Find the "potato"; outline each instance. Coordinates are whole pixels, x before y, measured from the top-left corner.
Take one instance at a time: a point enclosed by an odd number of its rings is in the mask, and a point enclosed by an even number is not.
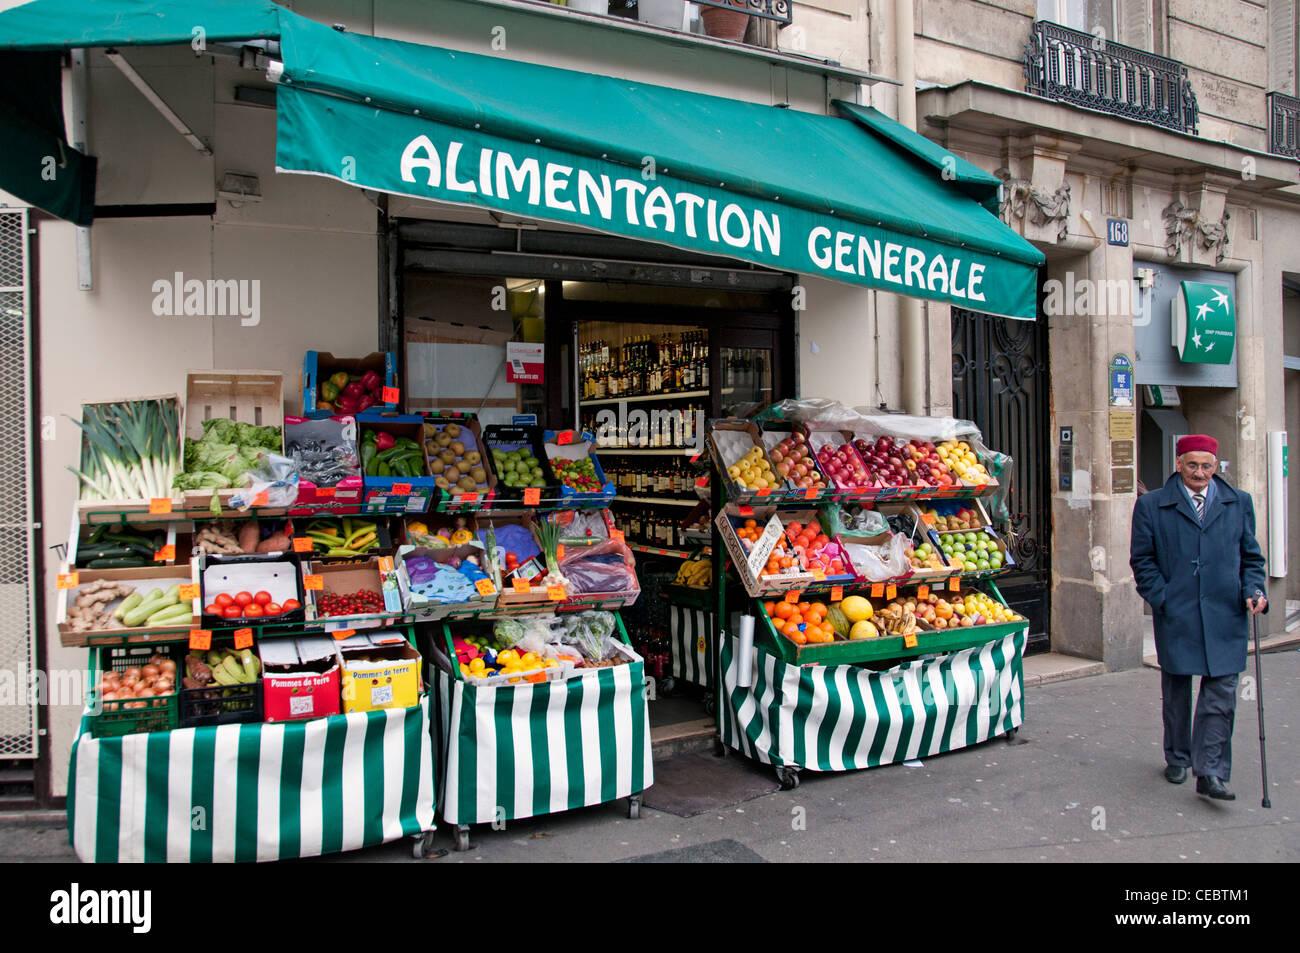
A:
[[[451,443],[449,448],[458,456],[463,456],[465,453],[465,445],[461,442],[457,441]]]
[[[461,432],[461,427],[456,424],[452,423],[445,426],[444,431],[449,437],[454,438],[459,436]]]
[[[471,492],[477,489],[477,484],[471,476],[464,476],[457,482],[460,489]]]
[[[440,434],[435,438],[435,442],[441,447],[448,447],[452,442],[452,437],[448,435],[445,433]]]
[[[480,453],[476,451],[470,451],[464,454],[464,462],[471,465],[475,465],[481,462],[482,458]]]
[[[486,471],[481,467],[474,467],[470,472],[470,477],[475,481],[476,485],[486,483],[487,479]]]
[[[449,466],[444,470],[444,476],[451,482],[457,482],[461,476],[461,470],[455,465]]]
[[[436,476],[444,472],[446,465],[440,457],[432,457],[429,462],[429,467],[432,474]]]

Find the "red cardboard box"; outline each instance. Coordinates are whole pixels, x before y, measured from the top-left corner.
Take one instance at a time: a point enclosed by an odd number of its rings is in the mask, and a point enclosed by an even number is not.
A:
[[[265,721],[269,722],[310,719],[341,713],[341,665],[332,637],[305,637],[301,638],[266,639],[258,644],[262,660]]]

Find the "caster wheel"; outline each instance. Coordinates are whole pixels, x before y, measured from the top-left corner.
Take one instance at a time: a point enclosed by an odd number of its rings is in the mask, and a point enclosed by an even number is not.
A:
[[[458,853],[470,850],[470,827],[461,825],[456,827],[454,833],[455,849]]]
[[[800,780],[798,769],[783,766],[776,769],[777,778],[781,789],[787,791],[796,789],[799,786]]]
[[[434,832],[430,831],[414,837],[412,847],[412,858],[419,860],[428,858],[445,856],[448,851],[435,849],[434,844]]]
[[[659,693],[664,696],[671,696],[676,691],[676,679],[672,676],[668,676],[659,681],[658,686]]]
[[[629,819],[635,820],[640,818],[642,802],[640,796],[630,796],[627,801],[627,815]]]
[[[704,702],[704,707],[707,714],[713,716],[716,712],[716,701],[713,693],[710,692],[705,695]]]
[[[714,753],[715,757],[724,758],[728,756],[727,748],[724,742],[719,738],[714,738]]]

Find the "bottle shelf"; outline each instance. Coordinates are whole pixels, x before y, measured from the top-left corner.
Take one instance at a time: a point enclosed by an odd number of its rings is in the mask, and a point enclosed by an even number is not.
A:
[[[662,401],[695,398],[707,398],[711,392],[707,390],[698,390],[662,393],[583,400],[579,401],[579,406],[584,407],[618,404],[622,402],[631,403],[654,401]]]

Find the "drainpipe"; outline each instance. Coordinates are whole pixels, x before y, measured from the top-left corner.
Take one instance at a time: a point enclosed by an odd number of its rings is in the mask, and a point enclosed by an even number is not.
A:
[[[899,331],[903,406],[908,413],[918,415],[927,414],[926,387],[927,372],[926,353],[927,323],[917,298],[899,296]],[[910,129],[916,130],[917,124],[914,49],[914,0],[894,0],[894,35],[896,55],[896,75],[900,85],[898,89],[898,121]]]

